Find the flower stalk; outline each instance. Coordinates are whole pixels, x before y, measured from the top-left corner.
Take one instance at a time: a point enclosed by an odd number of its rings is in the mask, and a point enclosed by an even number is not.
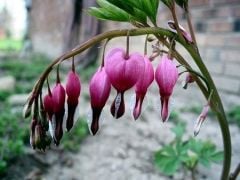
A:
[[[44,72],[43,72],[35,86],[34,86],[32,95],[36,98],[39,96],[41,90],[44,83],[52,69],[61,62],[68,59],[81,53],[92,46],[106,39],[109,39],[117,37],[126,36],[135,36],[151,34],[155,35],[165,46],[169,47],[169,43],[164,39],[162,37],[166,36],[170,39],[174,38],[177,42],[184,46],[189,53],[192,57],[207,81],[208,81],[210,88],[214,91],[210,102],[210,106],[215,113],[216,113],[221,130],[223,139],[224,151],[224,160],[222,174],[221,179],[228,179],[229,172],[230,168],[231,158],[231,142],[229,129],[228,124],[222,103],[219,95],[215,85],[212,79],[208,70],[203,62],[201,57],[197,51],[195,45],[190,44],[186,42],[184,38],[179,34],[174,33],[166,29],[157,27],[147,27],[145,28],[133,29],[115,30],[103,33],[96,36],[87,41],[81,45],[66,53],[61,56],[51,63]],[[177,59],[179,63],[191,68],[184,58],[180,55],[178,51],[174,49],[171,54]],[[208,98],[210,92],[208,92],[206,88],[203,84],[201,80],[196,76],[194,76],[196,82],[199,86],[205,97]]]

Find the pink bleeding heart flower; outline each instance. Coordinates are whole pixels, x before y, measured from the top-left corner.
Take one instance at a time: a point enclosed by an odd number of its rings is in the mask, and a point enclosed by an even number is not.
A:
[[[173,91],[173,89],[177,81],[178,77],[178,72],[177,68],[172,59],[167,56],[168,55],[163,55],[163,56],[160,63],[157,68],[155,74],[155,78],[158,84],[161,98],[161,106],[162,104],[161,111],[161,116],[164,123],[168,118],[169,114],[168,106],[169,100],[169,99]]]
[[[120,117],[124,114],[125,110],[124,97],[124,92],[134,86],[139,78],[144,68],[144,63],[143,56],[142,56],[138,53],[133,53],[128,56],[125,51],[125,50],[118,48],[111,50],[105,60],[105,64],[106,72],[109,78],[111,83],[113,86],[117,91],[117,95],[111,107],[111,113],[115,118],[119,118]]]
[[[50,92],[50,88],[47,95],[45,95],[43,102],[44,108],[47,114],[49,120],[50,120],[51,122],[52,118],[54,111],[53,106],[54,108],[54,104],[51,91]]]
[[[68,108],[68,114],[66,123],[66,127],[69,132],[72,127],[73,127],[74,119],[75,112],[78,104],[78,100],[80,95],[81,88],[81,84],[79,76],[73,70],[68,73],[66,87],[67,100]]]
[[[52,97],[54,105],[53,108],[55,120],[53,117],[53,121],[56,121],[54,122],[53,123],[55,128],[54,129],[54,141],[56,145],[59,145],[59,143],[63,135],[63,131],[62,127],[65,110],[64,106],[65,102],[65,90],[63,86],[61,85],[60,81],[58,81],[52,92]]]
[[[142,74],[139,79],[135,85],[136,100],[134,109],[133,114],[135,120],[138,118],[141,113],[142,105],[143,101],[147,91],[148,87],[150,86],[154,79],[154,70],[152,65],[148,57],[146,55],[144,58],[144,62],[145,64],[144,69],[142,73]]]
[[[89,87],[91,102],[92,114],[91,131],[94,136],[97,132],[99,128],[99,118],[103,108],[105,105],[110,93],[111,88],[111,84],[109,79],[105,71],[105,69],[106,68],[102,67],[98,69],[98,70],[93,76],[90,82],[90,87]]]

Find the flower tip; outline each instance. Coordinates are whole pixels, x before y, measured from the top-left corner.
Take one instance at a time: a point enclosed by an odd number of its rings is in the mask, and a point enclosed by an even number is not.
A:
[[[22,115],[24,119],[25,119],[31,116],[31,109],[32,107],[28,105],[30,104],[26,104],[23,109]]]
[[[66,122],[66,128],[68,133],[72,128],[74,124],[74,116],[76,112],[75,113],[77,106],[69,104],[68,105],[68,114]]]
[[[112,116],[116,118],[117,119],[121,117],[122,117],[125,112],[125,108],[124,97],[123,93],[118,93],[113,103],[112,103],[110,111],[111,111]]]
[[[134,109],[133,114],[134,119],[137,120],[139,117],[141,113],[142,106],[143,98],[139,97],[141,98],[137,97],[136,96],[136,101]]]
[[[196,137],[199,133],[199,131],[195,131],[194,129],[194,137]]]
[[[91,126],[91,132],[93,136],[97,134],[96,133],[98,132],[98,126],[94,127],[96,126]]]
[[[139,117],[140,115],[141,114],[135,111],[133,112],[134,120],[137,120]]]

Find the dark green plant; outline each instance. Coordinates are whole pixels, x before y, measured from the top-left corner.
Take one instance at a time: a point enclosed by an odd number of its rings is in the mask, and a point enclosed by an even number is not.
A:
[[[25,138],[29,136],[27,134],[28,130],[28,126],[26,122],[21,118],[21,114],[16,114],[12,112],[11,113],[10,106],[5,103],[3,107],[0,107],[1,114],[0,115],[0,174],[4,173],[8,166],[10,161],[14,158],[22,154],[23,153],[24,141]]]
[[[85,118],[81,117],[80,117],[78,121],[76,123],[74,127],[69,134],[69,135],[64,135],[62,144],[65,150],[75,151],[79,150],[80,144],[83,139],[86,138],[87,135],[89,135],[88,126],[86,121]]]
[[[229,110],[227,114],[228,116],[229,122],[232,123],[236,123],[240,128],[240,106],[237,106],[233,107]]]
[[[195,179],[195,172],[197,168],[200,164],[206,167],[210,167],[211,163],[218,163],[222,161],[223,157],[223,152],[217,150],[215,145],[210,141],[205,141],[199,140],[195,138],[190,138],[186,140],[183,140],[183,136],[186,130],[185,127],[186,125],[183,123],[179,123],[171,130],[175,135],[174,140],[169,144],[164,146],[159,150],[155,154],[154,159],[154,163],[159,170],[165,175],[172,175],[181,169],[186,169],[190,171],[192,175],[192,179]]]

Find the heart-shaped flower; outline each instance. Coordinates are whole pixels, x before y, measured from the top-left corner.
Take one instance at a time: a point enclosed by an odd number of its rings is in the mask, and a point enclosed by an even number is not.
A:
[[[142,73],[142,75],[139,79],[135,85],[136,100],[134,109],[133,114],[135,120],[138,118],[141,113],[142,105],[142,103],[146,94],[148,87],[150,86],[154,79],[154,70],[152,65],[148,57],[146,55],[144,58],[144,62],[145,64],[144,69]]]
[[[92,114],[91,131],[94,136],[97,132],[99,128],[99,118],[103,108],[105,105],[110,93],[111,88],[111,84],[107,75],[104,67],[100,67],[97,72],[93,75],[92,79],[91,79],[89,88],[91,101]]]
[[[133,53],[129,55],[128,56],[124,49],[117,48],[110,51],[105,60],[105,64],[106,72],[112,85],[117,91],[117,95],[113,103],[112,102],[111,111],[112,115],[117,118],[121,117],[124,113],[125,112],[124,97],[124,92],[134,86],[139,78],[144,68],[144,60],[143,56],[138,53]]]
[[[164,123],[168,118],[169,114],[168,106],[169,100],[169,99],[173,91],[173,89],[177,81],[178,77],[178,70],[172,59],[167,56],[168,55],[163,55],[161,59],[161,61],[156,70],[155,74],[155,78],[158,84],[161,98],[161,106],[162,104],[161,111],[161,116]]]
[[[67,76],[66,91],[67,97],[68,113],[66,123],[66,127],[69,132],[72,127],[73,127],[74,121],[74,117],[76,109],[78,104],[81,88],[81,84],[79,76],[73,70],[69,72]]]
[[[62,127],[65,110],[64,106],[65,102],[65,90],[63,86],[62,86],[60,82],[57,82],[57,83],[52,92],[52,97],[54,105],[53,108],[54,113],[54,117],[52,120],[53,122],[51,123],[55,124],[54,133],[54,140],[56,145],[58,145],[63,135],[63,131]]]

